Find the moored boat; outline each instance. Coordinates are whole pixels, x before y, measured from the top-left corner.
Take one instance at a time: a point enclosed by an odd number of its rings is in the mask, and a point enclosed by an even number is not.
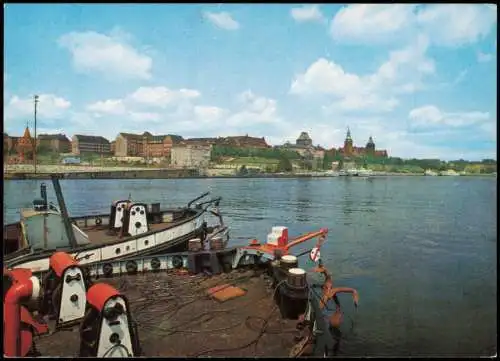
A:
[[[451,169],[448,170],[444,171],[443,171],[439,173],[439,175],[444,176],[457,176],[460,174],[455,171]]]
[[[358,176],[363,177],[369,177],[373,175],[373,171],[369,169],[362,168],[358,170]]]
[[[225,245],[229,239],[228,228],[224,223],[219,207],[220,197],[201,201],[210,194],[206,193],[188,203],[185,207],[160,210],[160,203],[150,205],[130,200],[113,201],[110,214],[91,215],[69,218],[58,179],[53,177],[54,186],[60,209],[47,202],[46,189],[42,183],[41,199],[33,201],[33,208],[21,210],[21,218],[19,222],[4,226],[4,265],[8,267],[22,267],[38,271],[49,270],[49,256],[56,251],[66,251],[79,258],[82,265],[109,260],[117,260],[135,256],[174,252],[181,252],[187,250],[189,240],[196,238],[208,243],[211,239],[217,239]],[[216,217],[215,222],[210,227],[205,219],[207,215]]]

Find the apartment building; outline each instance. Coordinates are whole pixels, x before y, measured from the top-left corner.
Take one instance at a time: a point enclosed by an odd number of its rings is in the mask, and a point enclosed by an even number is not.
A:
[[[74,135],[72,139],[72,154],[95,153],[107,155],[111,153],[111,146],[109,141],[105,138],[101,136],[78,135]]]

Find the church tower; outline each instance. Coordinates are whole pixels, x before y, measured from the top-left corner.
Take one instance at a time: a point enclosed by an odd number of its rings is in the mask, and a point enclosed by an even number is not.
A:
[[[372,136],[370,136],[369,139],[368,143],[366,145],[366,153],[370,155],[374,155],[375,153],[375,145],[373,141]]]
[[[347,131],[346,138],[344,142],[344,153],[347,157],[348,156],[352,155],[353,151],[353,143],[349,127],[348,126]]]
[[[22,162],[25,160],[31,160],[33,155],[33,150],[34,146],[33,139],[30,134],[28,126],[27,125],[23,136],[18,140],[16,148],[18,154]]]

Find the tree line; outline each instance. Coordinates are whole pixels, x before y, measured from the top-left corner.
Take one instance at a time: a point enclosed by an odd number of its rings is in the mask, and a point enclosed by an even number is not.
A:
[[[298,152],[281,148],[267,148],[261,149],[232,147],[215,145],[212,149],[211,157],[212,161],[220,161],[226,157],[255,157],[278,160],[277,172],[287,172],[292,170],[292,162],[298,163],[303,168],[311,170],[318,169],[331,169],[333,162],[339,162],[341,166],[346,161],[344,156],[338,153],[334,155],[326,151],[322,162],[316,162],[301,156]],[[354,157],[350,161],[354,162],[357,167],[366,167],[371,166],[375,168],[379,167],[391,171],[397,171],[405,169],[409,171],[417,171],[429,169],[437,171],[444,171],[449,169],[453,169],[458,172],[466,170],[472,166],[480,165],[486,174],[487,173],[496,171],[496,160],[492,159],[484,159],[479,162],[460,159],[446,162],[439,159],[405,159],[398,157],[382,157],[370,155]]]

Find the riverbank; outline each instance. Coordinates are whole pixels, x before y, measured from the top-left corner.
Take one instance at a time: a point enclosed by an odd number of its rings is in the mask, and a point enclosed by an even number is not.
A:
[[[278,174],[261,174],[239,175],[200,175],[197,170],[178,170],[162,169],[152,170],[111,171],[83,172],[85,171],[76,172],[54,173],[4,173],[4,180],[28,180],[32,179],[45,180],[49,180],[53,174],[57,174],[60,179],[78,179],[82,180],[89,179],[171,179],[176,178],[189,179],[212,178],[216,179],[221,178],[250,178],[254,179],[259,178],[329,178],[333,177],[346,178],[360,178],[364,179],[371,178],[397,177],[420,176],[424,176],[423,174],[401,173],[394,173],[378,174],[365,177],[351,177],[322,174],[288,173]],[[494,177],[493,175],[483,174],[469,174],[460,176],[485,177]]]
[[[305,172],[283,173],[252,173],[244,175],[238,174],[206,172],[202,170],[195,169],[127,167],[103,167],[79,166],[39,165],[36,174],[32,165],[6,165],[4,168],[4,180],[40,179],[41,180],[50,179],[53,174],[57,174],[60,179],[159,179],[182,178],[314,178],[339,177],[338,173],[326,172]],[[368,177],[371,178],[393,176],[424,176],[424,173],[404,173],[382,172],[374,172]],[[462,174],[459,176],[496,176],[492,174]],[[367,178],[361,176],[358,178]]]

